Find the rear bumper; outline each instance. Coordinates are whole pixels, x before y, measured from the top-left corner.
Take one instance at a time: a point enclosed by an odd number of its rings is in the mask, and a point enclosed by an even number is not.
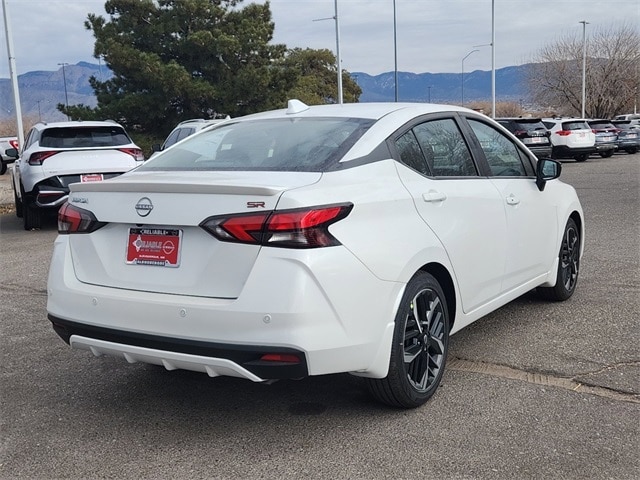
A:
[[[210,298],[149,292],[93,285],[81,282],[76,278],[67,236],[61,235],[55,241],[49,273],[47,311],[57,333],[74,348],[89,350],[97,355],[108,354],[135,361],[205,372],[211,375],[233,375],[257,381],[356,371],[360,375],[381,378],[387,374],[396,307],[405,284],[379,280],[345,248],[333,247],[311,251],[288,252],[282,249],[263,249],[250,274],[239,297],[235,299]],[[284,364],[261,360],[262,354],[292,354],[299,358],[299,362]],[[276,279],[273,275],[274,271],[287,272]]]
[[[573,158],[578,155],[596,153],[597,151],[595,146],[581,147],[570,147],[562,145],[560,146],[553,146],[553,158]]]
[[[130,363],[140,362],[161,365],[169,370],[180,369],[200,371],[212,377],[223,375],[245,378],[254,381],[262,381],[268,379],[298,378],[309,376],[304,352],[295,349],[282,347],[270,348],[262,346],[222,344],[195,340],[170,338],[161,336],[116,330],[68,321],[49,315],[54,331],[66,342],[74,348],[91,351],[95,356],[109,355],[122,357]],[[261,361],[262,356],[269,353],[287,355],[290,359],[297,358],[298,362]]]

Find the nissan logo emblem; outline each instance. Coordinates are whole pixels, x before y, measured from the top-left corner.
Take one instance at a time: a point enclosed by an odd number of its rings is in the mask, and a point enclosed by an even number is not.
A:
[[[135,209],[139,216],[144,217],[149,215],[153,209],[153,205],[150,199],[146,197],[142,197],[135,205]]]

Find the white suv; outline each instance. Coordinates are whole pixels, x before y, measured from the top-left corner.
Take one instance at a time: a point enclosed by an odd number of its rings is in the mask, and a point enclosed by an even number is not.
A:
[[[41,123],[34,125],[28,134],[23,148],[15,163],[12,180],[17,217],[23,218],[25,230],[40,229],[43,212],[57,213],[58,207],[67,200],[70,183],[98,181],[117,176],[141,164],[144,160],[143,152],[130,138],[122,126],[112,121],[71,121],[67,122]]]
[[[579,162],[586,161],[591,153],[596,153],[596,137],[594,132],[585,119],[571,118],[546,118],[542,121],[551,134],[550,138],[552,143],[552,158],[556,159],[573,158]]]
[[[154,152],[150,158],[154,156],[159,152],[162,151],[176,143],[193,134],[209,126],[220,123],[231,118],[227,115],[226,117],[213,119],[192,119],[181,122],[174,128],[164,141],[162,145],[157,144],[152,147]]]

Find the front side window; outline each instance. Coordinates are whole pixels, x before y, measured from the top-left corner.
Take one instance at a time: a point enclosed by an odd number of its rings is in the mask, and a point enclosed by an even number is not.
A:
[[[335,165],[375,121],[367,119],[341,118],[278,118],[238,122],[226,122],[219,127],[201,132],[187,138],[179,145],[156,156],[138,169],[151,171],[168,170],[202,170],[206,171],[233,170],[300,171],[324,171]]]
[[[475,134],[483,151],[493,176],[526,176],[527,174],[522,157],[524,156],[513,142],[498,130],[482,122],[468,118],[468,122]]]

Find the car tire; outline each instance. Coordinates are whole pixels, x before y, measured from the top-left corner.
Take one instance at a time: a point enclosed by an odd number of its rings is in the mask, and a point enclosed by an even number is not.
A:
[[[587,160],[589,156],[589,154],[579,154],[575,156],[574,157],[575,161],[578,162],[583,162]]]
[[[564,232],[560,250],[556,284],[554,287],[538,287],[538,292],[543,298],[553,301],[562,301],[566,300],[572,296],[575,290],[578,281],[581,243],[580,232],[575,221],[571,218],[567,222]]]
[[[27,199],[25,197],[25,201],[23,203],[23,223],[24,229],[28,231],[41,228],[42,218],[42,214],[41,209]]]
[[[14,187],[14,195],[15,213],[18,218],[23,218],[23,204],[22,202],[18,197]]]
[[[0,159],[0,175],[4,175],[6,173],[7,169],[7,163],[6,163]]]
[[[625,150],[628,154],[634,154],[638,152],[638,148],[634,148],[629,148]]]
[[[397,408],[415,408],[425,403],[436,391],[443,375],[448,351],[450,324],[445,295],[437,280],[429,273],[419,272],[408,282],[396,315],[388,375],[381,379],[366,379],[369,391],[378,401]]]
[[[612,155],[613,157],[614,151],[612,150],[608,150],[610,151],[600,152],[599,155],[603,158],[610,158]]]

